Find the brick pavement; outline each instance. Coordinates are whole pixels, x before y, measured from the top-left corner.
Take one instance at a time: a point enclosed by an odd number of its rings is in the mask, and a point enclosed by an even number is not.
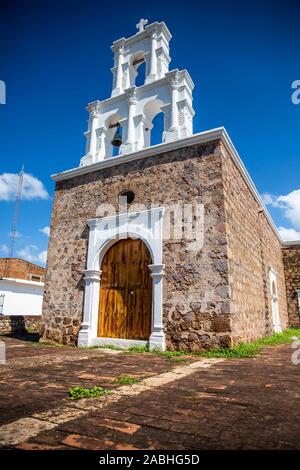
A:
[[[6,366],[1,366],[0,397],[0,438],[3,448],[36,449],[231,449],[300,449],[299,367],[291,363],[291,349],[289,345],[266,348],[263,354],[252,359],[223,360],[188,358],[183,362],[176,362],[165,357],[152,354],[129,354],[117,351],[37,346],[31,343],[6,337],[8,361]],[[100,399],[71,401],[66,394],[71,385],[91,386],[98,385],[113,389],[111,394]],[[128,374],[146,378],[140,384],[118,388],[112,381],[121,374]]]

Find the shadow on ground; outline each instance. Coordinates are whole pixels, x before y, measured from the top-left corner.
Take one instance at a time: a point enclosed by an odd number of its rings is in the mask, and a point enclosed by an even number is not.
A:
[[[40,337],[39,333],[33,332],[29,332],[26,330],[16,330],[9,333],[1,334],[0,337],[4,337],[13,338],[25,341],[34,342],[39,342]]]

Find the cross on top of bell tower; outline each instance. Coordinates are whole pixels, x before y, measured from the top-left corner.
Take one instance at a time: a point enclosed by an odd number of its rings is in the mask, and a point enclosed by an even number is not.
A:
[[[138,29],[138,32],[142,32],[143,31],[145,26],[148,24],[148,20],[146,19],[141,18],[138,24],[136,24],[136,28]]]
[[[161,142],[165,143],[190,136],[193,132],[192,124],[194,113],[192,105],[192,92],[194,85],[186,69],[169,71],[169,64],[171,60],[169,53],[169,45],[172,35],[164,22],[156,22],[149,24],[147,19],[142,18],[136,25],[138,31],[133,35],[127,38],[122,37],[114,42],[111,47],[114,54],[114,64],[111,70],[113,75],[113,83],[111,97],[103,101],[95,101],[89,104],[87,108],[90,114],[88,130],[85,134],[87,139],[86,155],[81,159],[81,165],[88,165],[115,156],[116,141],[119,147],[118,156],[141,150],[151,145],[151,131],[153,127],[153,121],[156,115],[163,113],[164,121]],[[137,78],[143,68],[143,73],[139,78],[137,87]]]

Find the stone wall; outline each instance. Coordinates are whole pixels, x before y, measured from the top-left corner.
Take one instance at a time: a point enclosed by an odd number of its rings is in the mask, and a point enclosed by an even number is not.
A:
[[[134,204],[142,204],[148,208],[153,204],[169,207],[177,203],[200,203],[204,205],[205,218],[204,229],[204,246],[196,251],[189,250],[187,241],[170,239],[163,242],[163,261],[165,268],[163,310],[167,349],[195,350],[225,346],[241,341],[247,341],[272,333],[272,324],[269,279],[269,268],[274,268],[278,272],[279,305],[282,328],[287,327],[287,315],[284,272],[280,242],[231,157],[219,140],[208,144],[199,144],[96,171],[57,183],[55,192],[48,255],[48,270],[46,278],[42,320],[42,332],[44,339],[64,343],[76,343],[83,315],[84,286],[83,273],[86,266],[88,231],[86,220],[97,216],[97,209],[101,204],[108,203],[117,207],[119,193],[129,189],[135,193]]]
[[[192,201],[204,204],[205,214],[205,242],[203,248],[196,251],[190,251],[185,240],[166,240],[163,246],[163,261],[165,265],[164,298],[163,305],[165,330],[168,349],[190,349],[195,350],[207,347],[227,346],[231,343],[230,334],[228,271],[226,245],[224,203],[220,149],[217,141],[206,145],[196,145],[93,172],[57,183],[54,200],[48,255],[48,269],[46,277],[42,321],[42,332],[45,339],[65,343],[75,343],[82,319],[84,292],[83,272],[86,264],[88,230],[86,220],[96,216],[98,206],[104,203],[117,204],[119,192],[131,189],[135,195],[135,203],[145,204],[148,208],[152,204],[163,206],[175,204],[179,201],[190,204]]]
[[[0,334],[4,334],[24,332],[24,331],[34,333],[38,333],[40,329],[40,322],[41,318],[36,316],[12,316],[0,315]]]
[[[288,323],[286,301],[284,269],[280,242],[260,206],[252,194],[235,163],[224,148],[222,160],[224,192],[225,198],[226,230],[228,249],[230,297],[230,307],[232,327],[232,339],[234,343],[241,341],[249,341],[272,333],[272,324],[271,301],[269,281],[269,268],[274,268],[277,272],[279,307],[282,328],[286,328]]]
[[[285,271],[286,288],[288,305],[289,325],[295,327],[300,327],[300,318],[299,311],[298,298],[296,290],[300,290],[300,241],[299,244],[292,244],[288,246],[283,246],[283,256]]]

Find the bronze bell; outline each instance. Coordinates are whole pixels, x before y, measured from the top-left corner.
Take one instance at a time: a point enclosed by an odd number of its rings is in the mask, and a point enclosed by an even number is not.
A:
[[[115,147],[120,147],[122,143],[122,137],[120,128],[120,124],[118,122],[117,124],[117,128],[115,132],[114,136],[111,142],[111,144]]]

